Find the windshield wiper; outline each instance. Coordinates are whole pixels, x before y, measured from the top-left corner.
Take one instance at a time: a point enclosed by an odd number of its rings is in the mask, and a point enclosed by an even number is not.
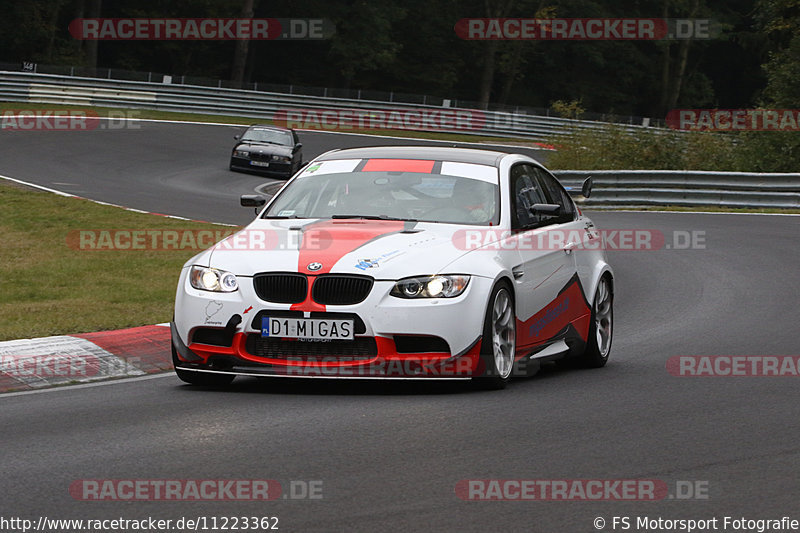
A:
[[[356,215],[340,214],[336,214],[329,217],[332,219],[355,219],[378,220],[403,221],[417,222],[417,220],[408,218],[392,217],[385,215]]]

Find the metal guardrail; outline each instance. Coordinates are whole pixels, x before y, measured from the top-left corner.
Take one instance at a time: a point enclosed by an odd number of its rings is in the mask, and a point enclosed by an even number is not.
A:
[[[577,187],[587,176],[592,175],[594,185],[591,196],[581,204],[588,208],[658,206],[685,206],[690,207],[703,206],[800,209],[800,174],[687,171],[606,170],[602,171],[576,171],[571,170],[553,172],[563,184]]]
[[[284,84],[254,81],[241,84],[228,80],[188,75],[178,75],[148,71],[134,71],[112,68],[58,65],[50,65],[38,63],[16,63],[0,62],[0,71],[23,72],[64,76],[129,81],[156,82],[168,79],[170,83],[207,87],[243,89],[254,91],[356,100],[368,100],[396,104],[413,104],[482,110],[487,109],[494,111],[541,116],[561,116],[551,108],[535,107],[489,102],[488,106],[479,102],[450,97],[356,88],[318,87],[293,84]],[[649,126],[665,127],[665,120],[661,118],[611,114],[582,111],[580,120]]]
[[[274,121],[276,112],[291,110],[349,110],[355,112],[437,112],[459,110],[445,107],[320,97],[185,85],[75,77],[5,71],[0,71],[0,100],[22,102],[150,109],[182,112],[242,116]],[[592,208],[631,206],[704,206],[778,208],[800,209],[800,174],[774,174],[686,171],[558,171],[554,173],[566,184],[579,186],[588,174],[594,177],[593,195],[582,204]],[[476,129],[439,129],[446,132],[522,138],[538,142],[550,142],[555,135],[567,134],[577,128],[592,129],[605,127],[606,123],[574,120],[553,117],[464,109],[465,113],[479,114],[484,118],[481,127]],[[622,126],[633,134],[644,126]]]
[[[608,123],[566,119],[557,117],[404,103],[308,96],[234,89],[162,83],[89,78],[7,71],[0,71],[0,99],[7,101],[152,109],[167,111],[242,116],[270,120],[274,120],[278,111],[305,110],[337,110],[342,111],[400,113],[402,117],[417,113],[435,117],[444,112],[459,113],[463,118],[461,125],[433,123],[442,127],[420,128],[444,132],[508,138],[523,138],[538,142],[551,142],[554,136],[568,134],[576,129],[601,129]],[[632,133],[645,126],[619,125]]]

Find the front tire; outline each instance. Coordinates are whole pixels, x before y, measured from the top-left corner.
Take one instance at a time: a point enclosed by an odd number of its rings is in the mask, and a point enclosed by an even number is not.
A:
[[[202,372],[194,372],[179,368],[180,362],[175,348],[173,344],[172,349],[172,359],[175,372],[178,378],[186,383],[194,385],[220,387],[229,385],[234,379],[234,375],[219,374]]]
[[[599,368],[605,366],[609,357],[613,335],[613,292],[610,279],[605,275],[599,281],[592,306],[590,327],[585,351],[578,359],[581,365],[588,368]]]
[[[504,284],[499,284],[494,288],[490,297],[484,321],[484,329],[481,341],[481,359],[484,372],[482,376],[474,378],[475,384],[482,389],[495,390],[504,389],[509,380],[514,367],[516,348],[516,319],[513,296],[509,288]]]

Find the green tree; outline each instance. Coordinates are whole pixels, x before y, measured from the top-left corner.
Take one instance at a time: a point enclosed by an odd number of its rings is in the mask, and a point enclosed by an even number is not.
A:
[[[336,29],[331,46],[331,56],[338,63],[346,88],[350,87],[359,75],[389,68],[396,59],[403,46],[401,42],[393,38],[393,25],[406,16],[406,10],[402,7],[403,3],[396,0],[391,0],[384,2],[374,2],[366,0],[358,0],[342,6],[335,20]]]

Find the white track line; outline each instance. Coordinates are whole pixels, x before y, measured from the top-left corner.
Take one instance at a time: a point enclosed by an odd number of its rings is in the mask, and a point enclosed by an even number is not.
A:
[[[28,182],[7,176],[3,175],[0,175],[0,178],[14,182],[23,185],[41,190],[52,193],[62,196],[69,197],[78,198],[77,196],[72,194],[61,191],[54,189],[49,188],[36,184]]]
[[[84,197],[58,190],[46,187],[33,183],[21,180],[0,174],[0,179],[4,179],[10,181],[29,187],[56,194],[61,196],[75,198],[89,201],[99,205],[108,206],[123,209],[127,211],[158,216],[162,216],[166,218],[193,222],[206,223],[231,227],[238,227],[237,225],[225,223],[196,220],[180,216],[150,212],[138,209],[128,207]]]

